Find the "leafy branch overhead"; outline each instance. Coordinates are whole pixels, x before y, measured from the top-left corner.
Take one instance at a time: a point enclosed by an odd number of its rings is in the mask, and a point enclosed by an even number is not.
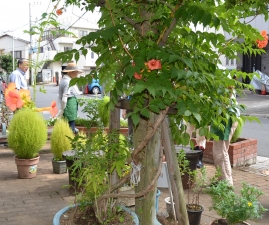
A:
[[[237,59],[239,54],[247,53],[260,54],[266,52],[262,49],[256,48],[256,40],[261,37],[260,31],[250,26],[248,17],[262,14],[268,19],[267,6],[266,1],[212,1],[183,1],[120,1],[108,0],[103,2],[97,1],[87,1],[67,0],[65,4],[75,4],[91,12],[99,5],[102,15],[99,21],[100,30],[92,32],[78,40],[77,43],[84,46],[80,49],[57,54],[54,60],[68,61],[72,59],[78,60],[80,51],[85,57],[89,47],[99,56],[96,62],[97,66],[95,73],[98,73],[101,83],[114,83],[108,91],[111,91],[112,105],[116,104],[119,96],[133,95],[130,102],[134,123],[138,125],[140,116],[149,117],[150,112],[158,113],[169,106],[173,105],[177,112],[173,117],[179,121],[183,119],[199,127],[207,127],[214,117],[213,123],[218,123],[222,120],[227,121],[227,106],[231,104],[229,87],[233,86],[241,89],[248,86],[229,78],[233,76],[245,78],[247,74],[236,70],[230,72],[219,69],[220,56],[224,56],[230,59]],[[148,69],[147,63],[151,60],[160,61],[161,67],[157,70]],[[85,78],[80,78],[74,81],[83,84],[91,79],[92,73]],[[227,40],[223,33],[228,33],[233,37]]]

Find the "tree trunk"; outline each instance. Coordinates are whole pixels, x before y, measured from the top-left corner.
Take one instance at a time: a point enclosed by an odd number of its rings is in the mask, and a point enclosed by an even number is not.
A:
[[[112,131],[118,130],[119,132],[120,126],[120,109],[115,107],[113,111],[110,111],[110,117],[109,132],[114,132]],[[118,182],[118,177],[116,171],[114,170],[110,177],[111,185],[113,185]]]
[[[157,171],[161,157],[160,159],[161,137],[161,129],[159,128],[155,133],[144,149],[140,153],[138,156],[142,166],[140,173],[140,181],[135,189],[136,192],[139,192],[145,189],[152,180]],[[151,189],[145,196],[140,198],[136,198],[135,203],[135,209],[136,213],[140,219],[140,225],[153,225],[156,218],[156,211],[155,207],[156,201],[156,181],[155,184]],[[156,119],[157,115],[152,113],[151,112],[149,120],[144,120],[142,117],[139,124],[134,131],[134,145],[135,149],[139,144],[139,141],[144,139],[147,133],[148,129],[151,129],[151,124],[153,124]]]
[[[171,130],[169,127],[169,119],[167,118],[163,121],[162,126],[162,134],[164,151],[166,158],[169,174],[169,179],[170,179],[173,196],[173,201],[175,204],[175,211],[177,220],[180,225],[189,225],[189,222],[186,207],[184,191],[182,183],[180,171],[179,169],[177,157],[174,143],[173,142],[171,134]]]

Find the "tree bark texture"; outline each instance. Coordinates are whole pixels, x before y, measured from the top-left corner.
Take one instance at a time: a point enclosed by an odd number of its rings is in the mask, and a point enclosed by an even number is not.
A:
[[[112,132],[116,130],[119,131],[120,127],[120,109],[118,108],[114,108],[114,110],[110,112],[110,117],[109,132]],[[113,171],[113,172],[110,177],[111,183],[111,185],[113,185],[117,183],[118,181],[118,177],[116,171]]]
[[[158,169],[159,163],[161,159],[160,157],[161,139],[161,130],[162,129],[158,128],[155,133],[146,146],[139,154],[138,156],[142,166],[140,173],[140,181],[138,185],[135,190],[137,192],[143,191],[152,180]],[[156,195],[157,191],[156,186],[156,180],[153,187],[145,196],[140,198],[136,198],[135,203],[135,209],[136,213],[140,219],[140,225],[153,225],[156,218],[156,211],[155,207],[156,201]],[[158,115],[151,113],[149,120],[141,119],[138,125],[134,131],[134,147],[138,146],[140,140],[143,140],[147,133],[148,129],[152,129],[152,126]]]

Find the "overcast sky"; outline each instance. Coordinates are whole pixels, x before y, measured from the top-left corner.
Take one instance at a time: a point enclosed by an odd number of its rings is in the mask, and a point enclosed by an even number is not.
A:
[[[52,3],[51,0],[38,0],[40,1],[32,0],[0,0],[0,7],[1,11],[0,16],[0,34],[1,36],[4,32],[11,31],[7,33],[12,35],[12,30],[15,38],[20,38],[26,40],[30,40],[29,34],[26,34],[22,31],[29,30],[30,24],[30,12],[29,7],[31,10],[31,20],[32,26],[36,20],[41,18],[42,13],[47,12],[51,12],[53,8],[56,3]],[[59,16],[59,20],[69,15],[74,20],[80,19],[91,23],[92,25],[96,24],[98,17],[94,16],[88,13],[81,18],[79,17],[83,15],[83,12],[75,7],[70,7],[63,15]],[[61,0],[59,4],[58,9],[62,7],[65,1]]]

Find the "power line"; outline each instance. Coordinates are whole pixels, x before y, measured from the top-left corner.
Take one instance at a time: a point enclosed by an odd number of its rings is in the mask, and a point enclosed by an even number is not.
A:
[[[87,12],[84,12],[79,18],[66,29],[64,30],[67,30],[71,27],[77,22],[81,19],[81,17],[85,15]],[[40,48],[46,46],[50,44],[48,43],[46,44],[45,44],[41,46],[40,47]],[[52,41],[56,39],[58,37],[54,37],[56,38],[52,39]]]

